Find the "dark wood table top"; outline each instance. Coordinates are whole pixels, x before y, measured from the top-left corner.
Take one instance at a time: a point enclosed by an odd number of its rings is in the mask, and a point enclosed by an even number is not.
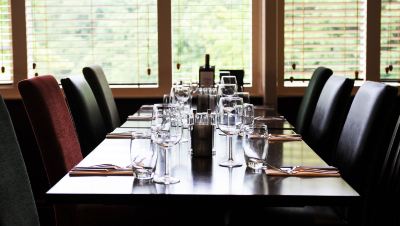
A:
[[[117,204],[121,203],[140,204],[168,203],[172,202],[177,205],[192,202],[197,205],[221,205],[228,206],[236,203],[265,206],[337,205],[356,205],[360,200],[359,194],[344,181],[341,177],[309,178],[268,176],[264,173],[254,173],[246,167],[240,137],[234,139],[234,157],[244,163],[242,167],[232,169],[218,166],[218,163],[227,159],[226,137],[215,132],[215,146],[216,154],[211,158],[195,158],[191,156],[189,149],[189,143],[183,143],[176,146],[171,153],[171,174],[179,178],[181,182],[171,185],[165,185],[150,183],[140,183],[131,176],[93,176],[71,177],[68,174],[47,192],[48,199],[52,202],[59,203],[102,203]],[[313,166],[326,166],[325,162],[303,141],[269,143],[268,162],[275,166],[294,166],[298,165]],[[110,163],[122,166],[130,165],[130,139],[106,139],[78,165],[83,166]],[[117,128],[118,132],[133,130],[147,130],[144,128],[135,128],[135,123],[141,126],[144,122],[128,121],[130,126],[123,128]],[[134,144],[134,148],[149,148],[149,145]],[[158,169],[162,168],[163,162],[159,161]],[[289,130],[283,130],[282,133],[293,133]]]

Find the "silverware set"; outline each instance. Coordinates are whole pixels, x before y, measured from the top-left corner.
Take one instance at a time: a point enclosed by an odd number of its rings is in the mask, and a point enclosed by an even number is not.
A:
[[[283,167],[277,167],[265,162],[265,163],[267,167],[265,168],[270,168],[278,171],[285,174],[295,174],[301,172],[305,172],[319,174],[334,174],[339,173],[339,170],[335,167],[331,166],[321,167],[313,167],[303,166]]]

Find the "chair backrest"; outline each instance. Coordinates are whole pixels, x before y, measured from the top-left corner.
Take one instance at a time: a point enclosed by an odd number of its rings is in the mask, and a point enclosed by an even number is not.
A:
[[[101,111],[107,131],[110,132],[121,125],[121,121],[119,115],[115,101],[105,75],[102,68],[98,65],[94,65],[87,67],[83,68],[83,73],[85,78],[92,90]]]
[[[68,108],[65,99],[57,82],[53,76],[41,76],[24,80],[18,83],[18,87],[31,124],[40,150],[50,184],[53,185],[57,182],[82,159],[81,150],[75,128]]]
[[[376,183],[377,179],[381,172],[381,167],[385,158],[391,136],[395,123],[393,123],[394,119],[394,114],[393,109],[397,92],[397,88],[380,83],[366,81],[360,88],[355,96],[349,111],[338,142],[334,159],[334,164],[340,169],[342,177],[346,180],[363,196],[371,189],[372,183]]]
[[[400,197],[400,117],[399,117],[394,131],[392,137],[385,159],[382,166],[382,172],[374,189],[370,193],[372,194],[366,200],[366,214],[364,214],[364,219],[365,225],[400,225],[400,217],[397,208],[392,207],[397,204]]]
[[[102,115],[93,93],[89,85],[83,76],[72,76],[61,79],[61,83],[76,126],[83,156],[88,155],[106,136],[107,132]]]
[[[295,128],[297,133],[302,134],[306,133],[310,124],[317,102],[321,92],[326,82],[333,73],[331,69],[323,67],[318,67],[313,73],[308,86],[306,90],[299,108]]]
[[[328,163],[331,163],[335,147],[345,120],[349,107],[351,92],[355,81],[341,76],[331,76],[325,84],[318,100],[309,128],[304,137],[306,142]]]
[[[400,182],[400,171],[399,173],[400,167],[400,130],[400,117],[399,117],[396,124],[389,146],[388,151],[385,157],[382,167],[382,172],[380,177],[378,178],[380,179],[379,184],[380,188],[386,189],[390,190],[394,188],[391,184],[394,184],[396,180]]]
[[[16,225],[25,226],[40,226],[36,207],[33,196],[30,183],[25,165],[14,130],[5,103],[0,95],[0,179],[0,225],[5,226],[12,226]]]

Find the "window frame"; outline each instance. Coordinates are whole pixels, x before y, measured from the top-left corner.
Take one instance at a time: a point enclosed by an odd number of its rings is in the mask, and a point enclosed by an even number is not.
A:
[[[381,14],[381,0],[367,0],[366,7],[366,44],[365,55],[366,59],[365,66],[365,81],[356,81],[352,93],[355,94],[360,86],[367,80],[372,81],[380,81],[380,36],[381,28],[380,24]],[[301,96],[303,95],[308,84],[308,82],[304,82],[304,86],[298,87],[289,87],[284,85],[284,46],[281,44],[276,49],[278,58],[277,83],[277,95],[282,97],[287,96]],[[266,13],[275,13],[278,18],[281,18],[278,25],[283,31],[284,22],[284,8],[285,0],[278,0],[278,5],[276,11],[269,11]],[[278,43],[284,43],[284,35],[282,30],[282,32],[277,33]],[[395,85],[399,86],[400,84],[393,83],[390,85]]]
[[[252,18],[253,28],[252,40],[253,74],[253,86],[246,89],[254,96],[264,96],[264,103],[276,103],[277,97],[292,96],[302,96],[308,83],[304,82],[304,87],[285,87],[283,78],[284,70],[284,28],[284,0],[253,0],[253,14]],[[159,34],[158,38],[159,50],[159,87],[155,88],[138,88],[127,85],[113,85],[112,88],[113,93],[116,98],[128,98],[161,97],[164,93],[168,93],[172,84],[172,61],[171,0],[159,0],[157,9],[158,11],[158,30]],[[21,98],[17,89],[18,82],[27,78],[27,57],[26,34],[25,11],[25,1],[11,1],[13,47],[14,83],[9,85],[0,85],[0,92],[5,98],[14,99]],[[366,79],[372,81],[380,81],[380,30],[381,0],[367,0],[366,61]],[[358,87],[364,81],[357,81],[353,93],[357,91]],[[399,86],[399,83],[391,83],[389,84]],[[163,43],[171,43],[171,45],[167,44],[161,44],[161,39]],[[171,56],[171,57],[160,57],[162,56]]]
[[[140,88],[130,85],[110,85],[115,98],[125,98],[162,97],[162,95],[169,92],[172,84],[172,53],[171,0],[158,0],[157,4],[158,22],[158,58],[159,62],[158,81],[158,87],[152,88]],[[28,77],[26,27],[25,1],[11,1],[12,27],[13,51],[14,79],[13,84],[7,85],[0,85],[0,92],[5,98],[12,99],[19,99],[20,97],[17,87],[18,82]],[[262,41],[261,36],[262,21],[260,20],[262,11],[260,6],[263,0],[253,0],[253,14],[252,18],[253,28],[252,40],[253,74],[252,78],[253,82],[253,86],[245,89],[255,96],[263,96],[262,85],[259,81],[262,74],[261,45]]]

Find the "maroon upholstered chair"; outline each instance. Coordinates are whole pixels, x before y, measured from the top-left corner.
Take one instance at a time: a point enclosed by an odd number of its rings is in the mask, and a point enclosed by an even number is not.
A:
[[[82,159],[81,150],[77,135],[71,115],[62,92],[57,82],[53,76],[41,76],[21,81],[18,85],[19,90],[33,129],[37,142],[39,146],[49,181],[52,186],[58,181],[72,168]]]
[[[73,167],[83,159],[78,138],[71,115],[63,94],[57,82],[53,76],[40,76],[34,78],[21,81],[18,85],[19,90],[39,146],[49,181],[51,186],[58,182]],[[121,206],[73,205],[56,205],[55,210],[56,218],[58,226],[95,225],[128,225],[130,218],[130,209]]]

